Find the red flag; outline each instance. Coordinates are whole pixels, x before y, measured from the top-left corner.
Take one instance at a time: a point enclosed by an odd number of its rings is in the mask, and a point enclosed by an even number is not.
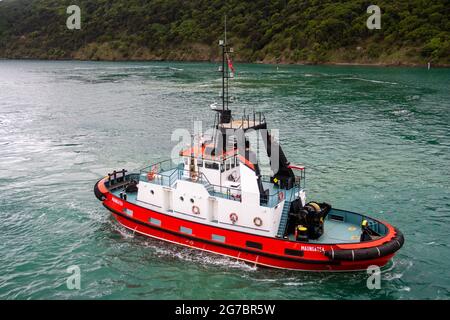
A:
[[[227,53],[227,61],[229,69],[234,73],[235,72],[232,61],[228,55]]]

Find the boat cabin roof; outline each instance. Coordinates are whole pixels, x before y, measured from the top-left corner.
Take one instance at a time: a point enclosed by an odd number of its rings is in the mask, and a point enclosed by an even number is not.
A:
[[[200,147],[192,147],[181,151],[180,156],[206,160],[222,162],[233,157],[237,157],[239,161],[247,166],[253,170],[255,170],[254,164],[244,157],[238,153],[238,149],[236,148],[223,152],[222,150],[217,154],[211,154],[211,150],[214,150],[212,145],[204,145]]]
[[[200,158],[205,160],[218,161],[222,161],[235,156],[239,154],[237,148],[234,148],[225,152],[216,148],[212,145],[206,145],[198,146],[191,147],[180,152],[180,156],[189,157]]]

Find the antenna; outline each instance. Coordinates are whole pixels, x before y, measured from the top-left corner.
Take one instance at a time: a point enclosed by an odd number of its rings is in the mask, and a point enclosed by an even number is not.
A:
[[[225,13],[224,20],[225,30],[224,34],[225,46],[227,45],[227,16]]]
[[[222,66],[218,69],[222,74],[222,106],[221,110],[215,109],[215,111],[219,112],[219,119],[218,124],[230,123],[231,119],[231,111],[228,106],[230,102],[229,93],[229,79],[232,75],[229,69],[234,70],[231,61],[228,54],[234,51],[228,47],[227,36],[227,17],[228,16],[224,15],[224,36],[223,40],[219,40],[219,45],[222,50]]]

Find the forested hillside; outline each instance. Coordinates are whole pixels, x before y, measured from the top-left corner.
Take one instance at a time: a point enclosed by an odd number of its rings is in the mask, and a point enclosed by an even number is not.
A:
[[[450,65],[450,6],[448,0],[393,0],[366,1],[362,0],[346,1],[322,0],[255,0],[251,1],[229,0],[13,0],[2,0],[0,4],[0,58],[9,58],[140,60],[214,60],[218,56],[217,40],[222,37],[224,14],[228,16],[228,36],[236,51],[235,58],[240,61],[290,63],[347,63],[424,64],[430,61],[434,64]],[[80,6],[82,21],[81,30],[68,30],[66,26],[66,7],[74,4]],[[370,30],[366,27],[367,7],[374,3],[381,8],[381,30]]]

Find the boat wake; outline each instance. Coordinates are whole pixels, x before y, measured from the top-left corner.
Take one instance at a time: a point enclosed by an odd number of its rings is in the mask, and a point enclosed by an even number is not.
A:
[[[401,260],[397,262],[397,260],[393,259],[389,266],[385,269],[381,271],[382,275],[382,279],[385,281],[394,281],[400,279],[404,276],[404,273],[410,269],[413,266],[413,262],[410,260]],[[397,271],[402,270],[402,273]],[[398,272],[393,272],[394,270]]]
[[[193,264],[202,266],[207,268],[212,266],[217,267],[222,267],[225,269],[239,269],[245,271],[254,271],[259,270],[257,266],[235,259],[189,248],[184,247],[180,247],[174,244],[170,244],[160,240],[144,238],[139,234],[122,226],[115,223],[112,223],[113,230],[118,232],[123,239],[134,239],[138,240],[140,245],[142,245],[146,248],[151,249],[155,255],[159,258],[169,257],[178,259],[187,262],[192,262]]]
[[[356,77],[344,77],[346,78],[341,78],[341,80],[356,80],[373,83],[382,84],[398,85],[399,84],[395,82],[391,82],[379,80],[368,79]]]

